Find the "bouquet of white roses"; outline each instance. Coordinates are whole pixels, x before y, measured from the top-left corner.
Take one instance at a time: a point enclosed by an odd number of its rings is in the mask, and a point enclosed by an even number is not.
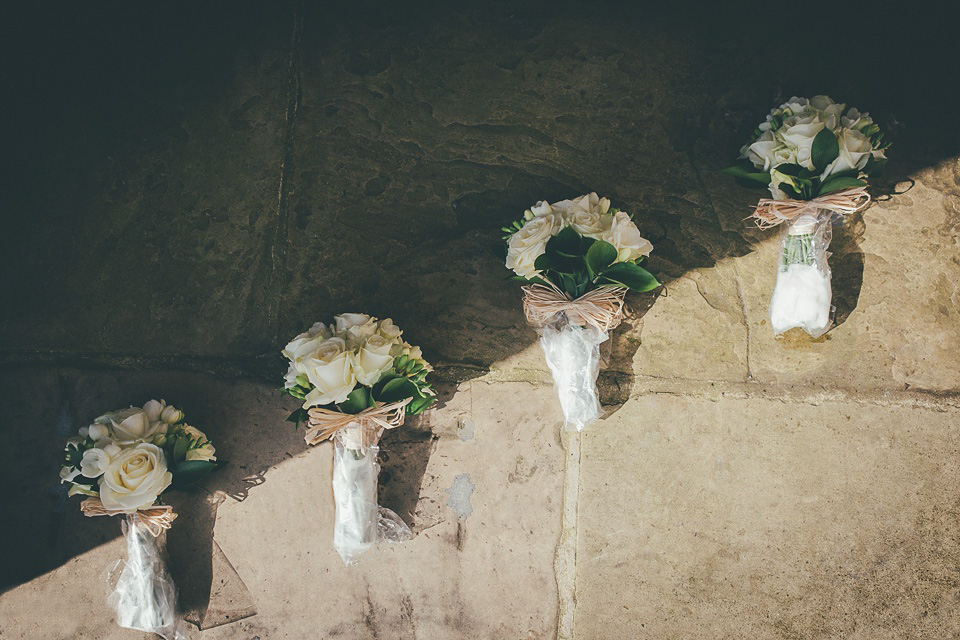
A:
[[[884,141],[884,135],[868,114],[835,102],[825,95],[808,99],[795,97],[772,111],[754,133],[752,140],[741,149],[741,162],[724,170],[746,185],[767,185],[773,198],[760,200],[752,217],[762,229],[785,223],[781,237],[778,277],[771,303],[771,322],[776,335],[798,326],[814,337],[822,336],[831,326],[831,274],[827,260],[833,222],[866,206],[870,199],[864,178],[883,165],[889,143]]]
[[[378,443],[384,430],[400,426],[405,414],[420,414],[437,400],[426,376],[433,368],[423,359],[421,349],[402,340],[402,332],[389,318],[381,321],[364,314],[349,313],[335,316],[333,325],[317,323],[291,341],[281,353],[290,361],[283,391],[302,401],[303,405],[288,418],[298,426],[306,420],[308,426],[305,438],[308,444],[316,444],[330,438],[334,440],[334,472],[333,483],[336,511],[333,544],[347,565],[379,540],[397,542],[410,539],[412,534],[404,522],[393,512],[377,505]]]
[[[610,200],[591,193],[572,200],[564,200],[552,204],[542,201],[524,212],[524,218],[503,229],[507,246],[506,265],[516,273],[515,279],[525,282],[524,312],[527,318],[541,334],[541,345],[557,386],[566,425],[580,430],[602,414],[595,384],[599,370],[599,346],[622,318],[623,298],[627,290],[646,292],[660,286],[658,280],[640,265],[653,248],[652,244],[641,236],[629,213],[610,207]]]
[[[64,463],[60,471],[61,481],[70,483],[69,495],[87,495],[80,507],[86,516],[123,515],[122,530],[127,543],[127,559],[114,590],[108,601],[116,612],[118,624],[122,627],[157,633],[167,638],[183,638],[176,615],[176,589],[166,569],[163,557],[164,533],[176,517],[171,507],[160,503],[161,496],[168,490],[188,488],[218,467],[215,448],[201,431],[185,423],[182,411],[161,401],[151,400],[141,408],[132,407],[104,414],[67,441]]]

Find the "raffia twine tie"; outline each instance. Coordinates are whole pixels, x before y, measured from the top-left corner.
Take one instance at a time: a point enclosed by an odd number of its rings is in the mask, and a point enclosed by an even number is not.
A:
[[[623,316],[624,296],[627,290],[625,287],[599,287],[573,300],[550,282],[548,285],[534,284],[521,287],[524,293],[523,306],[525,317],[533,326],[540,327],[548,325],[556,314],[564,312],[571,323],[582,326],[589,324],[604,332],[611,330],[621,323]]]
[[[808,201],[791,199],[783,200],[777,200],[766,198],[760,200],[749,218],[753,219],[757,226],[762,229],[771,228],[785,222],[792,223],[802,215],[820,210],[826,210],[845,215],[853,213],[862,209],[870,202],[871,198],[865,187],[855,187],[818,197]]]
[[[89,517],[100,516],[129,515],[142,523],[153,536],[157,537],[165,530],[170,529],[177,516],[170,505],[158,505],[131,513],[120,510],[111,510],[106,508],[98,498],[89,497],[80,504],[82,514]]]
[[[362,446],[366,448],[376,444],[384,430],[398,427],[403,423],[405,407],[412,401],[411,397],[398,402],[371,407],[356,414],[348,414],[318,407],[314,407],[308,410],[308,422],[305,440],[307,444],[314,445],[332,437],[335,433],[353,424],[359,425],[362,436]]]

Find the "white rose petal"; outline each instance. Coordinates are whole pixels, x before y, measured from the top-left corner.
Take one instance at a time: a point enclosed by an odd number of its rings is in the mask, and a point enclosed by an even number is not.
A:
[[[151,421],[158,421],[162,412],[165,408],[165,402],[163,401],[149,400],[143,407],[143,409]]]
[[[355,364],[356,377],[358,382],[366,386],[371,386],[379,380],[381,374],[392,367],[394,358],[389,354],[394,343],[379,335],[375,335],[368,338],[357,354]]]
[[[200,447],[187,451],[185,458],[187,460],[212,461],[216,461],[215,450],[214,446],[210,442]]]
[[[111,437],[111,433],[110,429],[107,425],[95,423],[89,427],[88,434],[91,439],[95,442]]]
[[[100,498],[107,509],[123,511],[128,513],[151,506],[160,494],[169,487],[172,481],[172,475],[167,469],[166,459],[161,449],[154,444],[140,443],[121,452],[111,460],[102,478],[100,486]]]
[[[604,227],[600,214],[596,212],[576,211],[567,213],[566,220],[567,224],[580,234],[587,237],[598,238],[602,232]]]
[[[172,406],[168,406],[163,409],[160,416],[160,420],[168,425],[172,424],[176,424],[183,420],[183,412]]]
[[[601,239],[613,245],[618,251],[618,262],[632,261],[642,256],[649,255],[653,248],[653,244],[641,236],[639,231],[635,224],[625,212],[619,212],[610,218],[610,226],[601,235]]]
[[[529,278],[537,273],[533,263],[544,252],[547,241],[563,227],[562,216],[555,214],[548,214],[531,219],[518,231],[512,235],[508,243],[508,252],[505,265],[522,277]]]
[[[106,470],[110,462],[110,458],[105,449],[95,448],[91,448],[84,452],[81,462],[81,474],[89,478],[96,478],[103,474]]]
[[[851,129],[843,129],[839,142],[839,154],[836,160],[827,167],[820,178],[824,180],[831,175],[852,169],[862,169],[866,164],[873,153],[872,142],[859,131]]]
[[[63,466],[60,471],[61,482],[70,482],[74,479],[79,475],[80,475],[81,471],[73,467]]]
[[[72,484],[68,492],[68,497],[71,497],[75,495],[83,495],[91,497],[99,497],[99,493],[95,491],[90,489],[86,485]]]
[[[343,402],[356,385],[357,381],[353,366],[354,362],[353,354],[342,351],[338,354],[329,358],[305,358],[301,363],[306,376],[314,388],[305,398],[304,407]]]
[[[388,340],[395,341],[403,334],[402,330],[393,323],[392,319],[388,318],[387,319],[381,320],[378,326],[378,330],[379,334]]]
[[[137,408],[126,409],[112,415],[111,420],[113,436],[116,441],[122,444],[128,444],[148,440],[156,433],[164,433],[166,426],[161,422],[152,422],[144,410]]]
[[[825,123],[816,120],[808,122],[809,117],[790,125],[786,125],[777,131],[777,137],[784,141],[787,145],[796,150],[797,158],[797,163],[809,169],[814,169],[811,157],[811,152],[813,141],[817,134],[825,127]]]
[[[547,215],[553,212],[550,204],[545,201],[541,201],[534,205],[530,210],[534,217],[539,217]]]

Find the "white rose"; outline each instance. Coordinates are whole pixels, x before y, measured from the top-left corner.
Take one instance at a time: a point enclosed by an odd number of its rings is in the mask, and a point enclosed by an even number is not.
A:
[[[810,106],[810,102],[807,98],[792,97],[777,110],[774,111],[787,112],[791,115],[803,113],[809,110]]]
[[[84,452],[81,461],[81,472],[85,477],[92,478],[98,477],[104,473],[110,464],[111,457],[105,449],[97,448],[91,448]]]
[[[343,402],[356,385],[356,375],[353,368],[354,354],[346,352],[346,344],[342,338],[332,338],[327,341],[312,355],[303,359],[298,365],[310,382],[315,388],[306,396],[304,407]]]
[[[374,335],[367,339],[357,354],[354,368],[358,382],[366,386],[372,386],[380,377],[382,373],[391,368],[394,358],[389,354],[394,343],[379,335]]]
[[[828,176],[855,168],[860,170],[865,166],[873,152],[871,141],[859,131],[851,129],[843,129],[839,141],[839,155],[823,172],[820,179],[825,180]]]
[[[334,318],[337,334],[348,333],[356,337],[365,337],[373,334],[377,330],[376,320],[367,314],[350,313],[334,316]]]
[[[812,145],[815,137],[824,127],[825,123],[818,120],[815,114],[801,118],[797,118],[793,123],[788,125],[786,120],[783,127],[776,132],[776,136],[791,148],[796,150],[796,163],[809,169],[814,169],[811,156]],[[787,120],[795,120],[791,118]]]
[[[185,458],[187,460],[212,461],[216,461],[215,450],[214,446],[208,442],[208,443],[199,447],[187,451]]]
[[[564,226],[560,215],[554,214],[547,214],[528,221],[519,231],[512,235],[508,243],[508,251],[505,265],[522,277],[529,278],[538,273],[533,264],[539,256],[543,254],[547,241]]]
[[[617,262],[625,262],[635,260],[641,256],[649,255],[653,248],[652,243],[642,237],[637,227],[625,212],[618,212],[612,216],[609,222],[610,226],[601,235],[601,239],[613,245],[618,251]]]
[[[741,157],[748,159],[754,164],[754,166],[765,171],[769,171],[776,163],[774,154],[779,149],[784,148],[780,141],[775,138],[772,131],[767,130],[752,143],[744,147],[741,151]]]
[[[529,210],[533,216],[530,217],[541,217],[553,213],[553,210],[550,204],[545,201],[540,201]],[[528,221],[531,218],[526,218],[526,214],[525,217]]]
[[[846,128],[861,131],[875,123],[868,113],[861,113],[855,108],[850,108],[846,114],[841,119],[841,125]]]
[[[552,204],[551,207],[554,212],[569,215],[575,212],[586,212],[601,213],[606,211],[601,211],[600,199],[596,193],[592,193],[577,197],[572,200],[564,200]],[[604,199],[608,210],[609,207],[609,200]]]
[[[595,212],[577,211],[567,213],[566,221],[571,227],[581,235],[598,239],[604,228],[601,214]]]
[[[121,444],[129,444],[140,441],[147,441],[155,435],[166,434],[167,425],[159,421],[151,421],[145,410],[138,408],[131,408],[111,414],[111,422],[114,439]]]
[[[388,318],[387,319],[381,320],[378,326],[378,331],[381,336],[391,341],[396,341],[403,334],[402,330],[393,323],[392,319]]]
[[[330,329],[322,323],[318,322],[313,325],[308,331],[301,334],[296,337],[288,343],[281,353],[291,361],[295,361],[314,351],[320,344],[332,336]]]
[[[123,451],[112,459],[102,477],[100,485],[100,497],[106,509],[123,511],[128,513],[151,506],[160,494],[169,487],[172,481],[172,474],[168,471],[165,457],[161,449],[154,444],[141,443]]]
[[[85,426],[78,429],[78,433],[80,438],[84,439],[88,437],[89,433],[89,427]]]

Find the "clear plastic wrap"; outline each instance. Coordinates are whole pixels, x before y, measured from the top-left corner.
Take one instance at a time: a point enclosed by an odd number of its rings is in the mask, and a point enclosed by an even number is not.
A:
[[[562,409],[565,417],[565,428],[581,430],[602,415],[596,384],[600,363],[599,345],[608,339],[608,334],[589,324],[582,326],[569,322],[565,313],[559,313],[553,323],[545,325],[539,329],[541,335],[540,342],[547,363],[553,375]]]
[[[115,586],[107,601],[116,614],[116,622],[120,627],[155,633],[169,640],[184,640],[188,638],[176,613],[177,592],[173,581],[167,570],[164,555],[165,531],[156,537],[136,514],[127,514],[121,524],[123,533],[127,543],[127,558],[123,565]]]
[[[805,214],[789,225],[782,225],[777,280],[770,306],[770,317],[774,333],[778,335],[793,328],[801,328],[814,338],[822,336],[832,325],[832,306],[831,271],[828,264],[828,249],[832,236],[832,212],[821,211],[814,215]]]
[[[333,486],[335,504],[334,545],[346,565],[353,564],[358,556],[368,550],[378,541],[401,542],[411,539],[413,535],[408,526],[393,512],[377,505],[379,465],[377,459],[379,448],[376,443],[378,439],[370,427],[353,424],[334,434],[334,453]]]

